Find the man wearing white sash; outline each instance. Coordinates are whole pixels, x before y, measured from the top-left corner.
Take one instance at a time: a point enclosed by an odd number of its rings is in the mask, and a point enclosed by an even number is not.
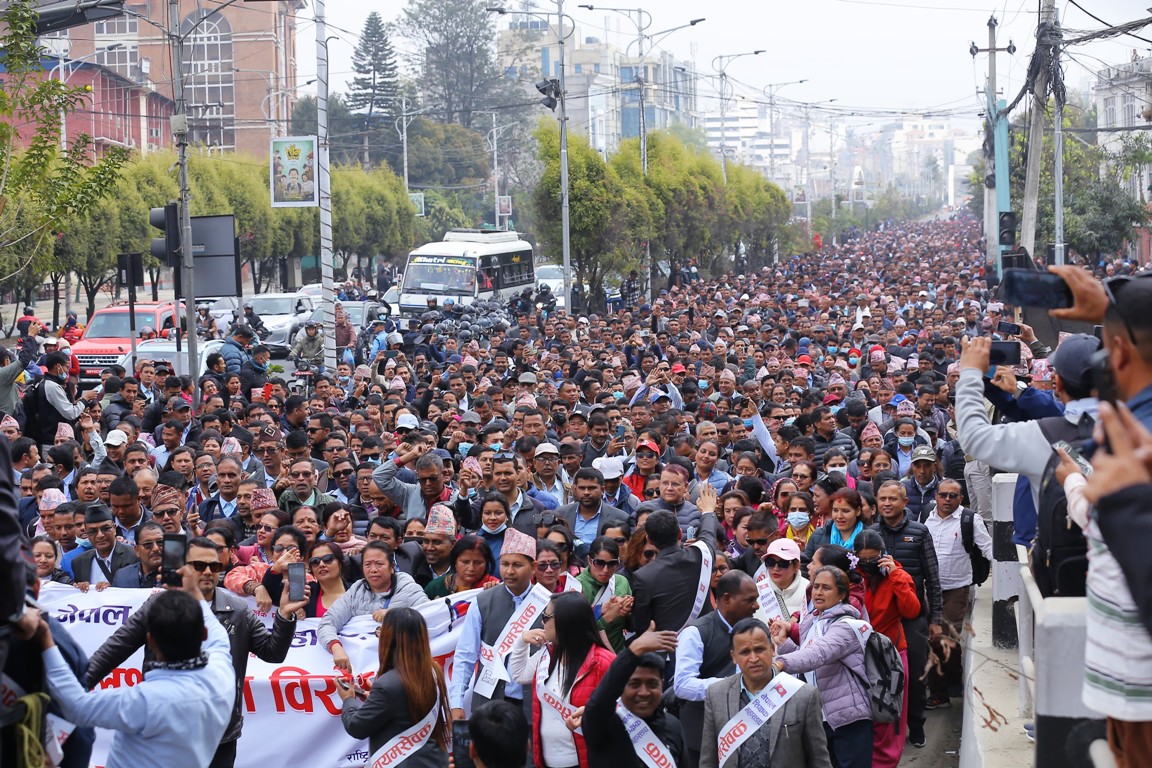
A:
[[[773,665],[774,647],[768,627],[757,619],[746,619],[737,623],[732,630],[732,658],[738,668],[738,673],[711,686],[707,691],[700,768],[832,768],[823,722],[821,698],[815,687],[785,673],[777,674]]]
[[[679,716],[684,733],[687,756],[680,768],[696,768],[699,762],[706,692],[710,686],[731,675],[735,670],[731,654],[732,647],[731,630],[740,620],[751,617],[759,606],[757,586],[749,575],[739,570],[730,570],[721,577],[715,588],[716,610],[694,621],[679,634],[673,681],[674,691],[680,703]]]
[[[634,600],[632,618],[634,626],[643,627],[653,620],[659,630],[678,631],[712,609],[708,596],[711,583],[711,569],[714,558],[717,522],[715,512],[718,497],[708,484],[702,484],[697,502],[701,517],[697,540],[688,546],[681,546],[681,528],[675,513],[664,509],[653,511],[644,523],[648,540],[658,551],[656,558],[636,572],[633,583]],[[661,476],[661,483],[687,483],[687,470],[673,465],[665,469]]]
[[[658,631],[650,624],[648,630],[634,639],[613,662],[586,704],[569,723],[569,727],[582,727],[590,766],[613,768],[674,768],[681,763],[684,749],[680,722],[661,708],[665,662],[664,655],[676,648],[677,634],[671,631]]]
[[[449,700],[454,719],[464,719],[466,698],[470,694],[473,709],[486,701],[504,699],[522,705],[531,700],[521,685],[511,680],[505,665],[505,660],[517,638],[526,630],[540,624],[540,617],[551,595],[543,586],[533,589],[532,578],[535,570],[536,542],[534,538],[510,527],[506,532],[500,559],[500,572],[504,583],[480,594],[466,615],[457,646],[449,688]]]

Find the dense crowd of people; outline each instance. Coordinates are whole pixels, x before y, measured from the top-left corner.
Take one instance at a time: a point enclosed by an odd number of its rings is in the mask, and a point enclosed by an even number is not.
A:
[[[233,765],[242,724],[240,696],[249,655],[282,662],[299,618],[319,618],[318,639],[336,667],[346,733],[411,766],[447,766],[453,738],[469,738],[476,765],[554,768],[601,766],[896,766],[907,746],[924,747],[926,717],[961,696],[960,650],[975,585],[987,578],[992,473],[1018,472],[1015,539],[1034,548],[1034,566],[1046,595],[1087,594],[1090,614],[1084,701],[1109,719],[1109,738],[1120,760],[1148,742],[1149,568],[1131,532],[1149,526],[1139,514],[1152,460],[1152,318],[1141,305],[1152,284],[1123,264],[1058,268],[1077,300],[1062,317],[1102,324],[1101,338],[1073,333],[1050,351],[1026,324],[1010,335],[998,323],[1013,318],[986,280],[978,222],[960,215],[949,220],[888,225],[751,274],[678,273],[649,303],[629,289],[611,314],[520,316],[442,339],[375,326],[340,336],[352,352],[368,334],[368,361],[317,376],[306,394],[289,393],[252,329],[239,324],[197,382],[175,375],[169,361],[140,359],[132,371],[108,367],[100,388],[80,393],[69,351],[46,347],[39,322],[27,323],[15,351],[0,350],[0,459],[4,551],[24,558],[6,571],[11,637],[7,670],[27,691],[49,691],[52,709],[76,725],[62,764],[86,766],[92,725],[117,729],[109,764]],[[89,660],[62,627],[17,597],[49,581],[97,593],[109,587],[158,590]],[[420,604],[481,589],[466,614],[449,676],[432,659]],[[379,623],[379,668],[369,691],[345,681],[355,671],[339,633],[363,615]],[[134,688],[101,691],[99,681],[142,647],[147,673]],[[180,532],[188,537],[187,566],[166,580],[161,541]],[[1020,342],[1020,366],[990,365],[992,340]],[[286,575],[297,562],[307,567],[306,597],[290,601]],[[1096,400],[1103,370],[1111,371],[1109,403]],[[5,749],[28,749],[10,727],[3,730]]]

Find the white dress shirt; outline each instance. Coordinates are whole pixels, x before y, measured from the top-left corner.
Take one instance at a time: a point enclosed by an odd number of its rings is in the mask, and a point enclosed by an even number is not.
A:
[[[932,513],[925,521],[932,538],[938,561],[940,585],[942,590],[947,590],[970,586],[973,580],[970,556],[964,548],[961,533],[961,517],[964,507],[960,506],[949,516],[943,517],[937,512]],[[976,513],[974,517],[974,543],[987,559],[992,560],[992,540],[980,515]]]

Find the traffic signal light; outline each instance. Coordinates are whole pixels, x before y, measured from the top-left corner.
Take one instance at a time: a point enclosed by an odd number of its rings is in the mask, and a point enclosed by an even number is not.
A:
[[[1015,212],[1008,211],[999,213],[998,228],[998,241],[1001,246],[1015,246],[1017,221]]]
[[[540,103],[554,112],[562,96],[558,79],[548,79],[539,81],[535,85],[536,88],[542,95]]]
[[[170,202],[163,207],[151,208],[149,216],[150,224],[164,233],[162,237],[151,238],[150,253],[164,265],[170,267],[176,267],[180,265],[180,231],[178,203]]]

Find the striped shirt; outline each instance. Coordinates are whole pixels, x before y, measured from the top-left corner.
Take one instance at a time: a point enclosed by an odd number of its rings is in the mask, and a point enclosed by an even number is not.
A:
[[[1095,512],[1082,495],[1086,480],[1082,475],[1072,474],[1065,482],[1069,516],[1084,529],[1088,545],[1089,567],[1087,577],[1087,620],[1084,684],[1081,698],[1086,706],[1109,717],[1130,722],[1152,721],[1152,638],[1142,624],[1122,570],[1103,540],[1095,518]]]

